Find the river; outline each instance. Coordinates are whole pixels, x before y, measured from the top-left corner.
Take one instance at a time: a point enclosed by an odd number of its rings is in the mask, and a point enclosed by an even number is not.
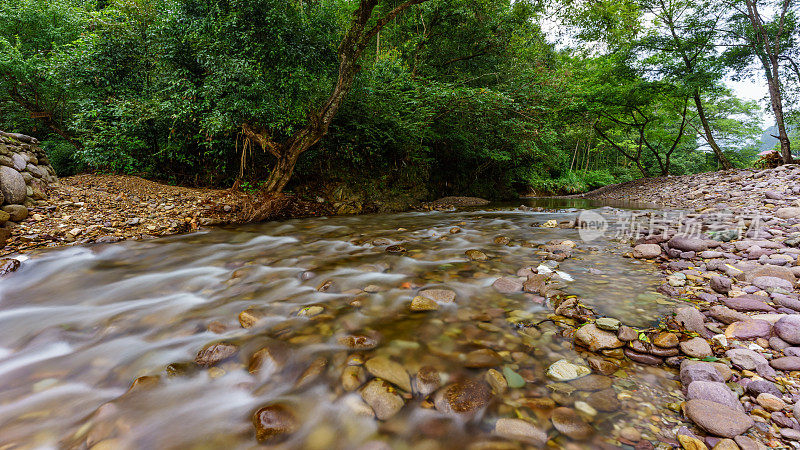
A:
[[[48,250],[33,254],[18,271],[0,280],[0,448],[121,448],[156,449],[257,448],[252,416],[263,405],[285,404],[299,423],[289,437],[273,444],[281,448],[426,448],[513,448],[514,443],[492,434],[497,418],[522,418],[546,431],[557,445],[591,448],[614,441],[619,428],[634,427],[646,436],[677,426],[681,419],[663,406],[681,400],[673,371],[623,362],[615,373],[595,379],[596,387],[550,380],[544,372],[555,360],[585,361],[588,355],[576,350],[550,318],[552,312],[531,294],[500,294],[491,285],[495,279],[541,263],[535,245],[569,238],[580,245],[557,269],[568,275],[563,289],[599,311],[638,327],[651,326],[671,302],[654,292],[660,280],[654,266],[620,256],[613,239],[583,243],[575,229],[543,228],[530,224],[574,218],[579,210],[563,206],[596,207],[590,203],[549,204],[551,209],[541,212],[505,207],[452,212],[426,212],[290,220],[155,239]],[[387,420],[375,420],[359,394],[343,387],[342,372],[376,355],[398,362],[412,377],[423,366],[435,368],[444,383],[484,378],[488,367],[476,368],[470,352],[489,349],[502,358],[493,368],[524,378],[524,386],[494,393],[486,404],[470,415],[439,412],[432,399],[401,392],[403,410]],[[547,415],[558,405],[573,409],[592,426],[593,436],[574,439],[553,430]],[[456,292],[455,302],[429,312],[411,312],[408,305],[419,289],[442,288]],[[215,341],[236,344],[237,353],[218,364],[205,368],[193,362],[199,351]],[[281,357],[252,371],[251,355],[265,346]],[[600,389],[613,389],[619,403],[598,409],[590,397]],[[374,348],[352,349],[342,344],[349,335],[374,339]],[[261,318],[250,329],[240,326],[238,315],[249,308]],[[487,254],[487,261],[470,261],[464,253],[474,248]],[[392,245],[404,246],[404,252],[386,251]]]

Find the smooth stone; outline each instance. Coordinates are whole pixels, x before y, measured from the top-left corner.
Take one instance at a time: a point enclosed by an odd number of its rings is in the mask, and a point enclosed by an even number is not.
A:
[[[722,383],[724,380],[721,374],[711,364],[703,363],[691,365],[685,363],[685,362],[680,365],[680,380],[683,385],[687,386],[696,381],[704,381]]]
[[[471,249],[473,250],[468,250],[464,253],[467,257],[467,258],[473,261],[486,261],[488,258],[486,254],[478,250]]]
[[[435,311],[439,309],[439,306],[437,302],[431,299],[425,297],[419,296],[415,296],[412,301],[409,307],[411,311],[418,312]]]
[[[656,345],[663,348],[670,348],[678,346],[679,342],[679,338],[676,334],[669,332],[660,332],[653,338],[652,342]]]
[[[687,399],[695,399],[706,400],[721,404],[740,411],[744,411],[742,406],[737,397],[725,384],[711,381],[694,381],[687,387]]]
[[[502,357],[495,351],[487,348],[472,351],[466,354],[466,359],[464,363],[465,367],[472,368],[488,368],[500,365],[503,361]]]
[[[618,410],[621,408],[621,404],[614,389],[608,388],[610,389],[605,389],[594,392],[587,397],[586,402],[591,406],[599,411],[608,412],[613,412]]]
[[[551,420],[555,429],[562,434],[572,439],[579,440],[586,440],[594,433],[594,429],[588,424],[584,420],[575,410],[565,407],[558,407],[553,410]]]
[[[776,322],[774,326],[774,330],[778,337],[791,344],[800,344],[800,315],[787,315]]]
[[[437,391],[434,401],[435,408],[441,412],[453,412],[463,414],[472,413],[486,405],[491,398],[491,391],[489,385],[484,382],[476,380],[466,380],[451,384]]]
[[[386,420],[397,414],[404,407],[404,400],[387,381],[379,379],[373,379],[362,389],[361,394],[362,398],[372,409],[379,420]]]
[[[521,388],[525,386],[526,382],[524,378],[519,374],[511,369],[510,367],[506,366],[503,370],[503,374],[506,380],[509,387],[513,389]]]
[[[785,357],[775,358],[769,362],[770,366],[777,370],[790,371],[795,371],[800,370],[800,357],[794,356],[783,356]]]
[[[722,294],[726,294],[731,290],[732,282],[730,278],[719,276],[713,276],[710,281],[710,286],[714,291]]]
[[[547,370],[546,375],[550,378],[557,381],[570,381],[590,374],[591,370],[587,367],[573,364],[564,359],[554,362]]]
[[[666,243],[669,247],[686,252],[692,251],[693,252],[701,252],[707,250],[708,246],[705,240],[683,236],[675,236]]]
[[[705,327],[704,323],[705,317],[697,308],[690,306],[675,308],[675,321],[683,328],[690,331],[694,331],[704,337],[711,335]]]
[[[207,367],[212,366],[230,357],[237,353],[238,349],[237,345],[222,343],[218,343],[209,345],[199,351],[195,359],[196,364]]]
[[[419,295],[426,298],[434,301],[438,303],[443,303],[447,304],[455,302],[456,293],[453,291],[445,289],[427,289],[419,292]]]
[[[786,280],[782,278],[766,276],[761,276],[753,279],[752,282],[753,285],[763,290],[770,291],[777,289],[782,289],[791,292],[793,288],[793,283]]]
[[[615,332],[619,329],[621,324],[619,320],[617,319],[607,317],[598,318],[595,322],[596,326],[602,330]]]
[[[377,356],[366,361],[365,366],[368,372],[377,378],[381,378],[395,385],[408,392],[411,392],[411,382],[410,377],[402,365],[387,358],[382,356]]]
[[[501,418],[495,423],[494,434],[503,438],[522,442],[536,446],[543,446],[548,439],[547,433],[528,422],[521,419],[505,418]]]
[[[501,277],[494,281],[492,285],[498,292],[503,293],[512,293],[521,292],[523,289],[523,282],[516,278],[508,277]]]
[[[781,436],[785,439],[795,441],[800,441],[800,430],[798,430],[790,428],[781,428],[780,431]]]
[[[484,377],[486,381],[492,388],[494,392],[498,394],[502,394],[506,392],[508,388],[508,383],[506,379],[503,374],[498,371],[494,369],[489,369],[486,373]]]
[[[413,380],[413,388],[414,392],[424,397],[427,396],[441,387],[441,376],[439,372],[436,368],[429,366],[423,366],[418,371]]]
[[[662,250],[660,246],[656,244],[639,244],[634,247],[633,252],[633,257],[636,258],[647,259],[651,259],[657,257],[661,254]]]
[[[746,414],[742,412],[708,400],[693,399],[687,401],[684,405],[684,411],[687,417],[691,420],[699,427],[709,433],[715,435],[729,438],[733,438],[744,433],[754,425],[754,421]]]
[[[679,345],[682,352],[688,356],[695,358],[705,358],[713,355],[713,352],[710,346],[704,338],[696,337],[680,343]]]
[[[612,349],[621,347],[625,345],[614,333],[600,329],[595,324],[591,323],[583,326],[576,330],[574,336],[576,340],[585,346],[591,351],[594,352],[605,349]]]
[[[790,268],[782,266],[772,265],[760,265],[754,269],[748,270],[744,273],[744,280],[747,282],[752,282],[752,280],[758,277],[765,276],[781,278],[791,283],[796,282],[796,277]]]
[[[761,320],[747,320],[749,321],[735,322],[729,325],[725,330],[725,334],[726,338],[731,339],[749,340],[759,338],[769,338],[772,330],[772,326],[769,322]]]
[[[772,394],[768,393],[760,393],[756,398],[756,402],[763,407],[766,411],[774,412],[783,410],[786,406],[785,402],[776,396]]]
[[[624,348],[624,355],[633,361],[648,365],[659,365],[664,362],[663,358],[658,357],[650,354],[645,354],[637,352],[629,348]]]
[[[752,350],[746,349],[729,349],[725,354],[730,359],[733,364],[747,370],[755,370],[760,365],[767,364],[767,360],[760,354]]]
[[[252,419],[256,432],[256,437],[259,442],[267,444],[276,444],[284,441],[293,433],[298,430],[301,425],[289,408],[284,405],[276,404],[264,407],[255,412]]]
[[[752,295],[746,295],[744,296],[729,298],[723,298],[723,303],[728,307],[738,311],[762,311],[767,312],[774,311],[773,307],[767,304],[756,296]]]
[[[606,376],[591,374],[568,382],[570,385],[581,391],[596,391],[610,388],[612,385],[612,379]]]
[[[773,383],[769,381],[765,380],[759,380],[753,379],[748,382],[745,387],[746,392],[751,395],[757,396],[763,393],[768,393],[778,397],[782,395],[780,391],[777,386]]]
[[[628,326],[623,325],[619,327],[617,335],[619,340],[626,342],[635,341],[638,337],[638,332],[634,329]]]
[[[737,311],[726,306],[720,305],[713,305],[709,310],[709,314],[715,319],[723,323],[728,324],[739,321],[744,321],[751,320],[749,316],[743,313]]]

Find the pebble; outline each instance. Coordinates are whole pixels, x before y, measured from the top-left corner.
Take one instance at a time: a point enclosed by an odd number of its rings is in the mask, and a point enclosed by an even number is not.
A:
[[[587,367],[578,365],[571,363],[564,359],[563,359],[551,364],[547,370],[546,375],[550,378],[557,381],[567,381],[576,379],[587,375],[591,373],[591,370]]]
[[[494,434],[503,438],[522,442],[536,446],[543,446],[548,439],[547,433],[525,420],[508,418],[501,418],[495,423]]]
[[[586,440],[593,434],[594,430],[575,410],[565,407],[558,407],[552,411],[551,420],[555,429],[561,433],[575,440]]]
[[[403,398],[399,395],[389,383],[379,379],[374,379],[368,383],[361,391],[361,395],[364,401],[371,407],[374,412],[376,417],[381,420],[386,420],[394,416],[403,408],[404,404]]]
[[[293,433],[299,429],[300,423],[289,408],[284,405],[276,404],[263,407],[254,413],[252,420],[256,431],[256,436],[259,442],[267,444],[276,444],[284,441]]]
[[[687,417],[704,430],[714,435],[723,437],[732,438],[742,434],[754,425],[754,421],[746,414],[742,412],[708,400],[693,399],[687,401],[684,405],[684,411]]]
[[[402,365],[387,358],[382,356],[377,356],[366,361],[365,366],[368,372],[377,378],[381,378],[391,383],[408,392],[412,391],[410,377]]]

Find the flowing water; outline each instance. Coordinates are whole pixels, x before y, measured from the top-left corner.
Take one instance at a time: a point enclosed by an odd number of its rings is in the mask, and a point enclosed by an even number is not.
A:
[[[534,246],[553,240],[571,239],[580,244],[572,257],[558,267],[573,278],[563,289],[599,311],[635,326],[649,326],[670,304],[654,292],[659,279],[653,267],[614,254],[612,241],[581,243],[575,229],[531,227],[531,223],[575,218],[576,209],[536,212],[507,209],[417,213],[292,220],[143,241],[67,248],[38,253],[0,282],[0,448],[256,448],[252,412],[276,401],[289,406],[301,425],[280,447],[294,448],[385,448],[458,448],[492,438],[493,423],[500,417],[525,417],[556,437],[547,416],[554,406],[585,401],[593,390],[547,380],[543,371],[562,357],[574,362],[582,357],[551,321],[524,330],[514,322],[541,323],[552,313],[530,294],[499,294],[491,285],[494,280],[542,262]],[[403,410],[387,421],[375,420],[357,392],[344,391],[340,378],[345,365],[380,354],[401,363],[412,376],[423,366],[433,366],[445,381],[482,378],[487,369],[465,368],[468,351],[491,347],[505,359],[495,369],[516,372],[528,383],[497,395],[480,411],[467,417],[437,412],[431,401],[406,394]],[[599,412],[577,407],[598,432],[580,445],[593,449],[621,426],[632,425],[649,437],[678,423],[676,417],[660,410],[678,387],[669,371],[627,363],[611,378],[621,404]],[[410,312],[408,304],[419,289],[435,287],[456,291],[456,301],[434,312]],[[199,367],[193,362],[199,350],[216,341],[237,344],[237,354],[212,368]],[[252,373],[248,370],[251,354],[265,346],[282,351],[283,357]],[[361,334],[377,341],[375,349],[354,350],[342,345],[343,337]],[[264,316],[253,328],[241,328],[237,316],[249,307]],[[488,261],[470,261],[463,255],[472,248],[487,253]],[[386,252],[388,245],[403,245],[404,253]],[[493,242],[498,235],[510,238],[508,246]],[[562,435],[555,440],[563,445],[570,440]]]

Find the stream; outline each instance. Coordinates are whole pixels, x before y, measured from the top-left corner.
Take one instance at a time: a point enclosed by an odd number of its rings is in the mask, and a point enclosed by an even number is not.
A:
[[[544,376],[549,365],[561,359],[586,362],[589,354],[575,350],[540,299],[525,293],[502,294],[492,287],[493,280],[543,262],[535,247],[553,240],[573,240],[578,248],[556,269],[570,276],[562,289],[598,311],[635,327],[651,327],[674,303],[655,292],[661,280],[655,266],[621,256],[613,239],[583,243],[576,229],[531,227],[531,223],[570,220],[584,207],[606,215],[615,209],[585,202],[530,201],[549,209],[539,212],[506,206],[450,212],[425,212],[288,220],[156,239],[53,249],[32,254],[16,272],[0,280],[0,449],[56,448],[159,449],[259,448],[252,421],[254,410],[277,402],[288,407],[299,423],[286,439],[267,443],[278,448],[333,449],[373,449],[516,448],[517,443],[492,433],[498,418],[522,418],[546,431],[556,444],[570,448],[596,448],[601,445],[626,446],[615,439],[621,427],[634,427],[647,438],[680,425],[680,417],[664,405],[681,401],[680,386],[669,369],[644,366],[620,359],[614,374],[592,378],[593,383],[557,382]],[[524,386],[494,393],[486,404],[469,415],[440,412],[432,398],[402,392],[404,407],[388,420],[376,420],[357,390],[343,388],[342,372],[376,355],[398,362],[412,377],[424,366],[437,370],[444,385],[462,380],[483,380],[489,367],[477,367],[470,352],[489,348],[503,360],[488,366],[524,379]],[[592,426],[592,436],[576,438],[554,431],[548,415],[557,405],[572,408]],[[455,291],[455,301],[429,312],[412,312],[408,305],[419,290],[435,288]],[[194,363],[199,351],[217,341],[236,345],[236,354],[207,368]],[[267,347],[275,357],[253,370],[252,354]],[[250,328],[242,328],[238,317],[243,310],[255,311],[260,319]],[[344,344],[350,336],[365,336],[375,344],[355,349]],[[464,253],[474,248],[487,254],[487,261],[470,261]],[[597,393],[613,389],[618,401],[605,401]],[[386,251],[398,244],[405,252]]]

